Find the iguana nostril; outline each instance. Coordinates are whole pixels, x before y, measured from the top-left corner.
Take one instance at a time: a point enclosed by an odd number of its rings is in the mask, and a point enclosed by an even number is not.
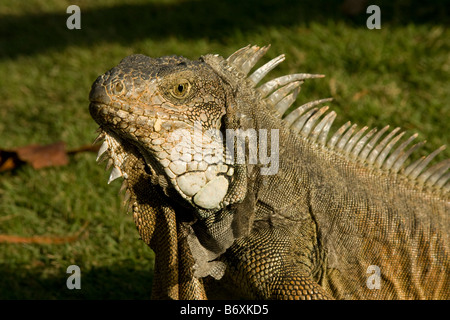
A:
[[[105,104],[109,103],[111,99],[110,98],[107,94],[105,87],[102,84],[103,80],[99,78],[94,82],[94,83],[91,88],[90,95],[89,93],[89,98],[90,102],[97,102]]]

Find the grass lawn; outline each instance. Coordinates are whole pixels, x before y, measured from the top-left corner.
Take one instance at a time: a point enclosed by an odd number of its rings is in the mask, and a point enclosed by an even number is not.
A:
[[[0,150],[32,144],[48,144],[63,140],[69,149],[93,143],[97,126],[88,112],[88,93],[95,78],[117,64],[123,57],[135,53],[142,53],[153,57],[176,54],[195,59],[205,53],[218,53],[225,56],[248,44],[273,45],[263,62],[282,53],[286,53],[286,60],[273,73],[272,77],[298,72],[323,73],[325,78],[306,82],[296,105],[315,99],[333,97],[330,107],[338,113],[335,127],[349,120],[360,125],[403,127],[410,134],[419,133],[419,139],[429,141],[416,156],[429,153],[443,144],[449,144],[450,96],[450,1],[435,1],[429,4],[414,0],[390,1],[373,1],[381,7],[381,30],[368,30],[365,9],[355,16],[341,11],[342,1],[307,0],[303,1],[271,0],[231,1],[181,0],[146,1],[142,0],[60,1],[35,0],[25,1],[3,0],[0,9]],[[75,241],[58,244],[26,244],[0,243],[0,299],[145,299],[150,297],[152,279],[153,253],[139,238],[131,216],[124,213],[119,195],[119,180],[107,185],[109,172],[95,162],[94,153],[80,153],[70,157],[69,165],[36,170],[26,165],[14,170],[0,173],[0,234],[22,236],[65,236],[74,234],[87,223],[87,227]],[[66,7],[76,3],[81,9],[81,30],[66,29]],[[79,265],[81,272],[81,290],[70,290],[66,288],[67,266]],[[445,159],[450,153],[446,149],[435,161]]]

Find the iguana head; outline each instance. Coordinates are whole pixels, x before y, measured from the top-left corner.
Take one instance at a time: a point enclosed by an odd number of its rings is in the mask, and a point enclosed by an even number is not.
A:
[[[220,77],[203,61],[191,61],[182,57],[171,56],[155,59],[142,55],[132,55],[124,59],[115,67],[98,78],[92,86],[90,94],[90,113],[109,137],[100,151],[103,152],[107,149],[114,149],[113,139],[119,140],[121,144],[133,144],[144,159],[155,180],[165,188],[173,187],[187,201],[200,210],[213,210],[223,208],[223,201],[233,178],[233,165],[225,162],[224,143],[221,137],[222,119],[226,111],[226,87]],[[122,161],[115,161],[112,178],[126,174]],[[121,158],[116,154],[114,158]]]
[[[133,145],[145,162],[153,183],[159,184],[167,194],[171,188],[176,190],[181,197],[190,204],[201,217],[207,217],[229,205],[243,201],[246,191],[248,163],[239,158],[234,145],[230,148],[225,139],[225,130],[253,130],[255,113],[262,113],[265,104],[277,110],[282,115],[295,100],[303,80],[322,76],[307,74],[294,74],[274,79],[256,88],[262,78],[284,60],[284,54],[275,58],[248,75],[249,72],[270,47],[246,46],[225,59],[217,55],[206,55],[195,61],[175,56],[152,58],[139,54],[126,57],[114,68],[96,79],[90,93],[90,111],[93,118],[101,127],[101,137],[106,139],[98,154],[107,153],[113,166],[110,181],[120,176],[127,177],[126,155],[118,146]],[[313,102],[309,107],[328,100]]]

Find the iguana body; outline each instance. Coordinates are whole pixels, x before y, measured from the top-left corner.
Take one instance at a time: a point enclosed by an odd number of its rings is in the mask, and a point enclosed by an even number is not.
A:
[[[217,55],[206,55],[195,61],[173,56],[154,59],[141,55],[128,56],[117,66],[96,80],[90,94],[90,112],[101,128],[100,138],[104,139],[99,155],[106,154],[113,169],[110,180],[123,176],[125,193],[141,237],[156,252],[153,298],[192,299],[215,298],[308,299],[450,299],[449,218],[448,159],[427,169],[427,164],[441,149],[405,168],[403,164],[411,152],[422,144],[407,148],[415,135],[401,143],[397,128],[387,135],[387,127],[378,132],[346,124],[333,135],[328,134],[336,113],[314,107],[327,99],[300,106],[284,117],[285,112],[295,100],[302,81],[319,75],[297,74],[278,78],[261,85],[257,85],[269,71],[285,59],[282,55],[247,75],[269,47],[247,46],[225,59]],[[246,133],[244,153],[230,136]]]

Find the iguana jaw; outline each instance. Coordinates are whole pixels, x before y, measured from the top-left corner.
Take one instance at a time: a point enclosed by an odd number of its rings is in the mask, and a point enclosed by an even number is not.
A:
[[[220,210],[224,205],[223,200],[233,179],[233,165],[225,163],[224,159],[203,153],[206,146],[211,146],[211,137],[204,134],[200,137],[200,146],[195,142],[195,133],[186,139],[186,135],[194,129],[184,122],[161,117],[162,112],[158,112],[155,118],[149,117],[146,122],[141,121],[140,132],[145,134],[136,135],[136,131],[121,122],[127,120],[131,113],[123,112],[123,120],[117,117],[117,107],[92,101],[90,105],[90,110],[93,117],[102,127],[105,138],[99,153],[99,158],[106,150],[110,150],[109,154],[113,161],[114,166],[110,177],[109,182],[121,176],[126,178],[127,174],[124,168],[122,159],[114,148],[118,143],[113,142],[124,138],[135,146],[144,160],[153,176],[158,177],[155,181],[165,190],[170,185],[202,215],[209,215],[211,210]],[[217,149],[224,147],[220,141],[220,145],[216,145]],[[200,147],[200,152],[195,153],[196,147]],[[191,146],[187,141],[192,138]]]

